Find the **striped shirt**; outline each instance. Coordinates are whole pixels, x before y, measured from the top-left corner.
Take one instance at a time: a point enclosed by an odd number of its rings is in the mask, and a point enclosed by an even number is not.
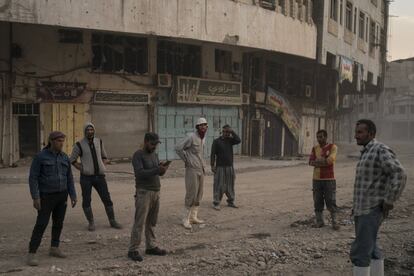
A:
[[[334,165],[336,160],[337,152],[337,146],[333,144],[327,144],[322,147],[320,145],[316,145],[312,150],[309,160],[309,162],[315,161],[323,159],[327,161],[327,166],[319,167],[314,166],[313,180],[335,180],[334,171]]]
[[[407,177],[403,167],[392,150],[387,146],[379,142],[374,139],[362,149],[360,159],[356,168],[356,172],[354,188],[353,211],[353,216],[358,216],[368,214],[374,208],[380,206],[384,202],[392,205],[400,196],[406,184]]]

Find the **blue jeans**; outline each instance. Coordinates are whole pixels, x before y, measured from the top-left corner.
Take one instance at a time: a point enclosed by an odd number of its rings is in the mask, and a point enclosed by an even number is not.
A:
[[[371,259],[382,259],[382,254],[379,249],[377,243],[377,235],[381,224],[383,220],[383,215],[381,207],[375,207],[368,215],[355,216],[355,229],[356,237],[351,247],[350,257],[352,262],[355,266],[362,267],[366,267],[370,266]]]

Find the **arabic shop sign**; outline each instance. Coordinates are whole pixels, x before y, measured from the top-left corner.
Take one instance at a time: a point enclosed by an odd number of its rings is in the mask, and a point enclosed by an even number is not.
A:
[[[177,77],[177,103],[207,104],[224,105],[241,105],[242,101],[241,82],[235,82],[203,79],[187,77],[181,77]]]
[[[92,92],[87,89],[87,83],[71,82],[65,82],[43,81],[39,81],[37,84],[36,94],[38,99],[43,102],[67,102],[88,103],[92,96]]]
[[[270,110],[274,113],[279,115],[287,127],[297,140],[299,139],[299,136],[301,125],[300,119],[296,112],[292,107],[288,101],[279,93],[275,90],[269,87],[266,100],[266,104],[269,110]]]
[[[107,91],[96,91],[94,99],[94,103],[101,104],[113,104],[136,105],[146,105],[150,103],[150,94],[148,93],[121,92]]]

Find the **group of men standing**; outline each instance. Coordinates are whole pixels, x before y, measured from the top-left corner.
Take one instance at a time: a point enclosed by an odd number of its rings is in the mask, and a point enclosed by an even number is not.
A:
[[[102,140],[95,137],[95,127],[89,122],[85,127],[85,138],[75,144],[70,158],[62,150],[66,135],[57,131],[50,134],[49,143],[34,159],[31,167],[29,181],[34,208],[39,212],[29,246],[28,265],[38,265],[36,253],[51,215],[53,222],[50,255],[62,258],[66,257],[59,249],[59,241],[69,195],[72,207],[76,206],[77,200],[71,168],[71,164],[81,171],[82,205],[88,224],[88,231],[94,231],[95,227],[91,204],[91,193],[94,186],[104,204],[111,228],[123,228],[115,219],[113,206],[105,178],[105,165],[109,162]],[[391,149],[375,139],[376,127],[371,120],[359,120],[356,125],[355,136],[358,145],[363,147],[356,171],[354,187],[353,214],[356,237],[352,245],[350,256],[354,266],[353,271],[354,276],[384,276],[384,262],[377,244],[377,236],[381,224],[387,216],[404,189],[407,179],[404,169]],[[132,159],[136,186],[134,223],[132,229],[128,257],[135,261],[143,261],[142,257],[138,250],[144,233],[146,242],[146,254],[164,256],[168,251],[157,247],[154,229],[156,225],[160,206],[160,179],[168,170],[170,161],[160,162],[156,150],[160,140],[156,133],[145,134],[143,147],[135,152]],[[189,134],[176,145],[175,151],[185,164],[185,210],[181,224],[187,229],[191,229],[193,224],[201,224],[205,222],[198,217],[200,203],[203,196],[204,177],[206,172],[206,166],[204,161],[205,139],[209,125],[205,118],[199,118],[195,126],[195,132]],[[313,182],[313,194],[316,222],[314,226],[320,228],[325,225],[323,213],[325,204],[331,215],[332,226],[335,231],[341,229],[337,220],[336,185],[334,170],[338,147],[327,141],[328,136],[326,130],[318,130],[317,135],[318,145],[313,148],[309,160],[309,165],[314,167]],[[226,193],[228,206],[236,209],[234,192],[235,174],[233,164],[233,147],[242,141],[229,125],[224,125],[222,131],[222,135],[213,141],[210,161],[211,169],[214,174],[213,199],[213,208],[219,211],[222,198]]]
[[[30,171],[29,182],[34,208],[39,212],[29,246],[28,264],[32,266],[39,265],[36,253],[51,216],[53,222],[50,255],[56,257],[63,258],[67,257],[59,248],[59,242],[66,210],[68,194],[73,208],[77,204],[77,199],[72,172],[71,165],[80,171],[80,184],[82,192],[82,207],[88,223],[88,231],[95,231],[95,222],[91,205],[92,187],[96,190],[104,205],[111,227],[118,229],[123,228],[115,219],[115,213],[105,177],[105,165],[109,163],[108,157],[102,140],[95,136],[95,126],[91,123],[87,123],[84,128],[84,138],[74,144],[70,158],[62,151],[65,140],[65,134],[58,131],[52,132],[49,137],[49,144],[34,158]],[[144,233],[146,242],[146,255],[166,256],[167,251],[156,246],[154,228],[157,222],[160,203],[160,176],[164,175],[169,167],[170,161],[160,162],[155,151],[160,142],[159,137],[156,133],[145,133],[143,147],[135,152],[132,159],[136,185],[135,202],[135,213],[128,253],[128,257],[136,262],[144,260],[138,250]],[[175,146],[177,154],[185,163],[185,212],[182,225],[187,229],[191,229],[193,224],[201,224],[205,222],[198,218],[199,207],[203,196],[204,178],[206,167],[204,160],[205,137],[208,129],[208,124],[205,118],[199,118],[195,126],[196,131],[189,134]],[[225,193],[228,198],[228,206],[236,209],[234,187],[235,175],[233,165],[233,146],[240,143],[240,139],[229,125],[224,125],[222,136],[215,140],[212,147],[211,168],[215,174],[214,181],[214,194],[213,207],[218,211],[220,202]]]
[[[355,138],[358,145],[363,147],[356,169],[352,215],[355,226],[355,239],[352,244],[350,252],[350,257],[353,264],[353,276],[384,276],[384,260],[377,243],[377,238],[380,226],[393,208],[396,201],[400,196],[406,184],[407,177],[403,167],[393,151],[386,145],[376,140],[376,127],[373,121],[364,119],[356,122]],[[336,182],[334,174],[334,167],[338,149],[336,145],[327,142],[327,132],[320,129],[317,133],[318,144],[313,148],[309,159],[309,165],[314,167],[313,186],[314,207],[316,220],[315,227],[320,228],[324,226],[323,211],[325,204],[331,215],[332,226],[335,231],[340,229],[336,216],[337,211],[336,198]]]

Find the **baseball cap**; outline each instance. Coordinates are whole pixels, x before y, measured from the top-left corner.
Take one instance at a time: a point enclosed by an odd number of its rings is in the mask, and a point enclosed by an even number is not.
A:
[[[158,134],[157,134],[153,132],[148,132],[150,133],[146,133],[144,139],[146,141],[148,141],[152,143],[161,143],[159,139],[159,138]]]

